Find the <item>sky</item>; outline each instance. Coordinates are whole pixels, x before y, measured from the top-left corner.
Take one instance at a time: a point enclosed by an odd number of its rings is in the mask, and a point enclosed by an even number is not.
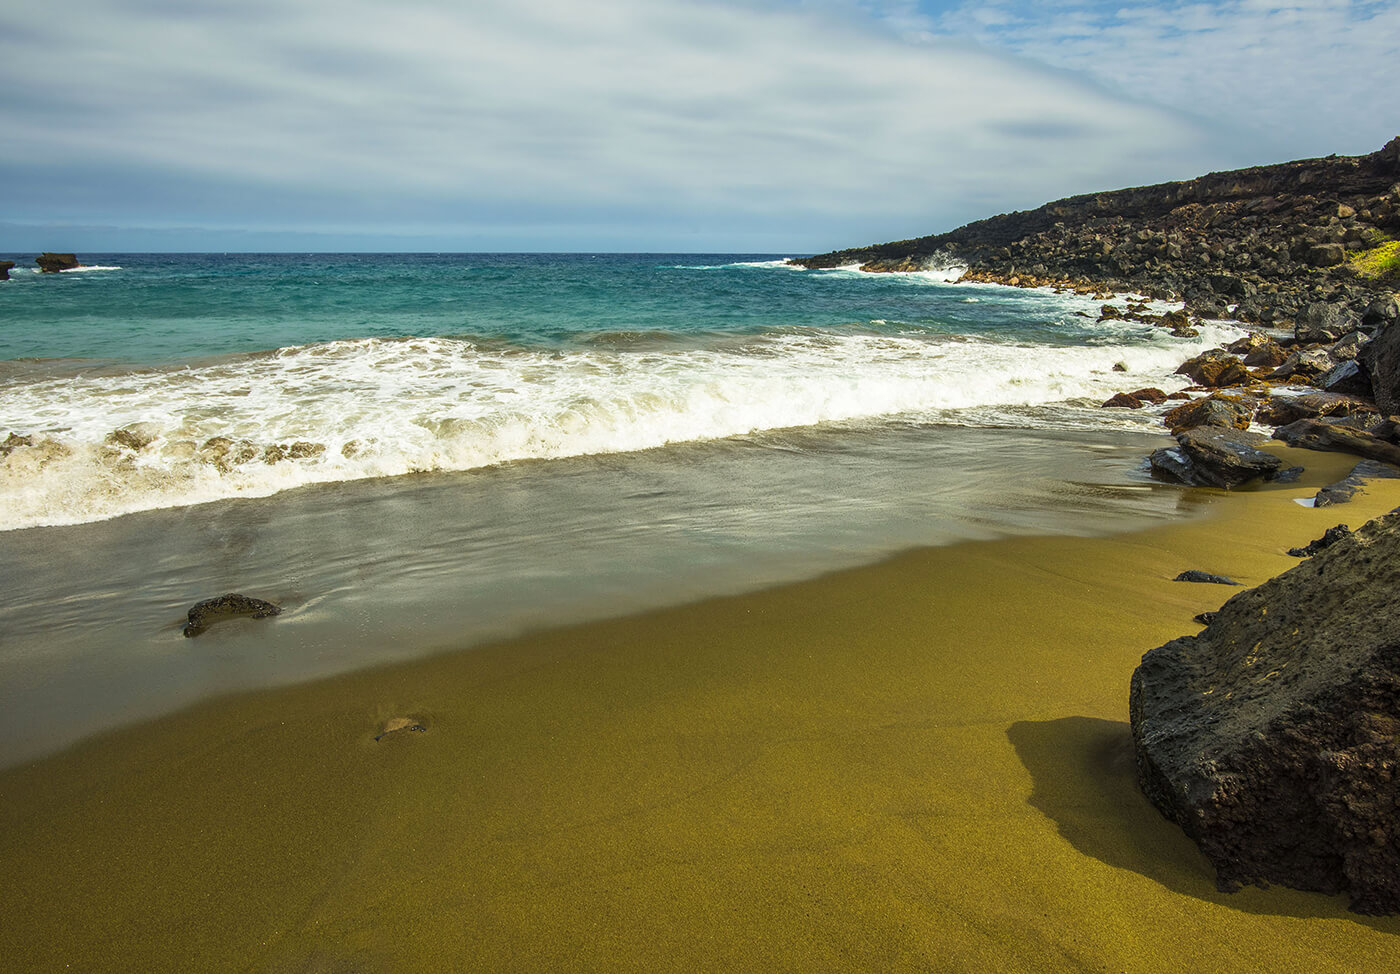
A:
[[[0,256],[39,251],[669,251],[803,254],[939,232],[979,218],[1063,197],[1296,158],[1372,152],[1400,132],[1400,2],[1222,0],[1216,3],[940,2],[930,0],[290,0],[65,0],[61,10],[8,3],[0,17]]]

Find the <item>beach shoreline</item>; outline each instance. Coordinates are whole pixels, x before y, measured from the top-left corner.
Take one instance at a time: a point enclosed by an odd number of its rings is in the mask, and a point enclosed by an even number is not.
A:
[[[1350,469],[1350,457],[1282,451],[1309,468],[1302,482],[1234,492],[1191,491],[1204,515],[1109,537],[1022,537],[922,549],[809,581],[554,630],[443,656],[207,702],[155,722],[102,735],[42,761],[0,774],[0,834],[12,906],[0,942],[14,969],[338,971],[457,969],[1126,970],[1372,970],[1389,969],[1400,920],[1357,917],[1335,898],[1278,889],[1220,893],[1196,848],[1137,792],[1127,720],[1127,681],[1142,652],[1195,629],[1194,614],[1216,608],[1238,589],[1170,581],[1182,569],[1208,569],[1253,586],[1298,562],[1283,553],[1342,520],[1354,526],[1400,504],[1400,484],[1379,481],[1344,508],[1310,509],[1294,503]],[[415,718],[427,731],[375,738],[395,716]]]

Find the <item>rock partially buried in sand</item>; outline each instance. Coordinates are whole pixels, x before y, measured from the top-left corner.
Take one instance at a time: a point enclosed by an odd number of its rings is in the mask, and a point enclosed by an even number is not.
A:
[[[395,717],[386,721],[381,732],[373,739],[377,742],[388,736],[403,732],[424,732],[428,729],[423,722],[415,718],[409,717]]]
[[[1174,581],[1183,582],[1217,584],[1233,586],[1239,586],[1240,583],[1228,577],[1210,573],[1200,570],[1185,570],[1175,577]]]
[[[280,614],[281,608],[273,603],[239,594],[232,593],[202,601],[191,607],[188,612],[188,620],[183,632],[186,637],[198,636],[215,623],[238,617],[265,618]]]

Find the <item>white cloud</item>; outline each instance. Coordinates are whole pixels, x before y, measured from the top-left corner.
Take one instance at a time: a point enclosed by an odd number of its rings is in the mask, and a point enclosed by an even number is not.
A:
[[[152,182],[142,192],[116,192],[96,218],[168,223],[223,220],[237,226],[272,226],[302,218],[259,202],[302,194],[341,202],[346,227],[376,220],[386,228],[532,219],[556,222],[571,213],[620,213],[659,225],[729,220],[735,225],[869,227],[876,237],[927,232],[1011,205],[1030,205],[1066,193],[1190,175],[1202,164],[1226,158],[1203,147],[1202,132],[1178,116],[1029,63],[945,39],[915,44],[827,9],[680,0],[475,0],[470,5],[414,0],[391,5],[350,0],[182,7],[157,1],[68,0],[62,18],[23,21],[0,13],[0,89],[11,93],[0,109],[0,163],[22,188],[11,215],[26,220],[75,217],[25,176],[56,165],[86,181],[82,205],[96,209],[107,173]],[[156,214],[165,180],[187,201]]]
[[[1392,82],[1400,55],[1400,3],[1344,0],[1227,0],[1217,3],[1158,3],[1102,4],[1073,1],[1053,3],[966,4],[925,22],[926,37],[972,36],[980,43],[1093,79],[1122,94],[1145,99],[1210,120],[1263,161],[1331,153],[1360,153],[1375,149],[1400,131],[1400,86]],[[988,27],[973,26],[990,8],[999,15]]]

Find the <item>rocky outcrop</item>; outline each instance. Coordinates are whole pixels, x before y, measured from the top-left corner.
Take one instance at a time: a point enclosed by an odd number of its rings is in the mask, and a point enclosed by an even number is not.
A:
[[[1275,430],[1273,436],[1291,446],[1330,452],[1343,452],[1400,467],[1400,447],[1386,441],[1371,433],[1313,419],[1303,419]]]
[[[66,270],[74,269],[81,266],[77,260],[75,255],[70,253],[52,253],[46,252],[34,260],[43,273],[56,273]]]
[[[1252,480],[1273,475],[1282,465],[1280,458],[1257,448],[1269,441],[1262,435],[1246,431],[1219,427],[1201,427],[1184,431],[1177,436],[1178,446],[1156,450],[1148,459],[1154,473],[1182,484],[1230,489],[1240,486]]]
[[[1294,569],[1227,602],[1199,635],[1182,637],[1147,653],[1131,679],[1130,714],[1141,788],[1164,815],[1182,827],[1215,866],[1220,887],[1229,891],[1244,883],[1275,883],[1305,890],[1349,894],[1354,911],[1375,914],[1400,913],[1400,683],[1400,606],[1392,597],[1400,583],[1400,513],[1371,523]]]
[[[15,261],[0,260],[0,281],[9,280],[9,272],[15,265]]]
[[[1363,492],[1367,480],[1376,479],[1400,479],[1400,468],[1381,462],[1370,460],[1363,460],[1354,467],[1345,478],[1321,488],[1314,497],[1313,503],[1315,507],[1329,507],[1349,502],[1359,493]]]
[[[1204,317],[1221,317],[1230,310],[1240,320],[1300,329],[1305,337],[1335,331],[1351,316],[1368,329],[1382,323],[1366,317],[1372,301],[1384,302],[1400,281],[1370,279],[1351,258],[1400,235],[1400,141],[1399,137],[1371,155],[1314,159],[1206,175],[1192,180],[1065,198],[1031,210],[990,217],[941,234],[819,255],[796,262],[809,267],[861,266],[874,271],[966,265],[970,279],[1025,284],[1057,284],[1095,291],[1127,291],[1184,300],[1188,311]]]
[[[238,617],[265,618],[280,614],[281,608],[273,603],[235,593],[232,593],[202,601],[189,608],[183,632],[186,637],[200,636],[210,625]]]

